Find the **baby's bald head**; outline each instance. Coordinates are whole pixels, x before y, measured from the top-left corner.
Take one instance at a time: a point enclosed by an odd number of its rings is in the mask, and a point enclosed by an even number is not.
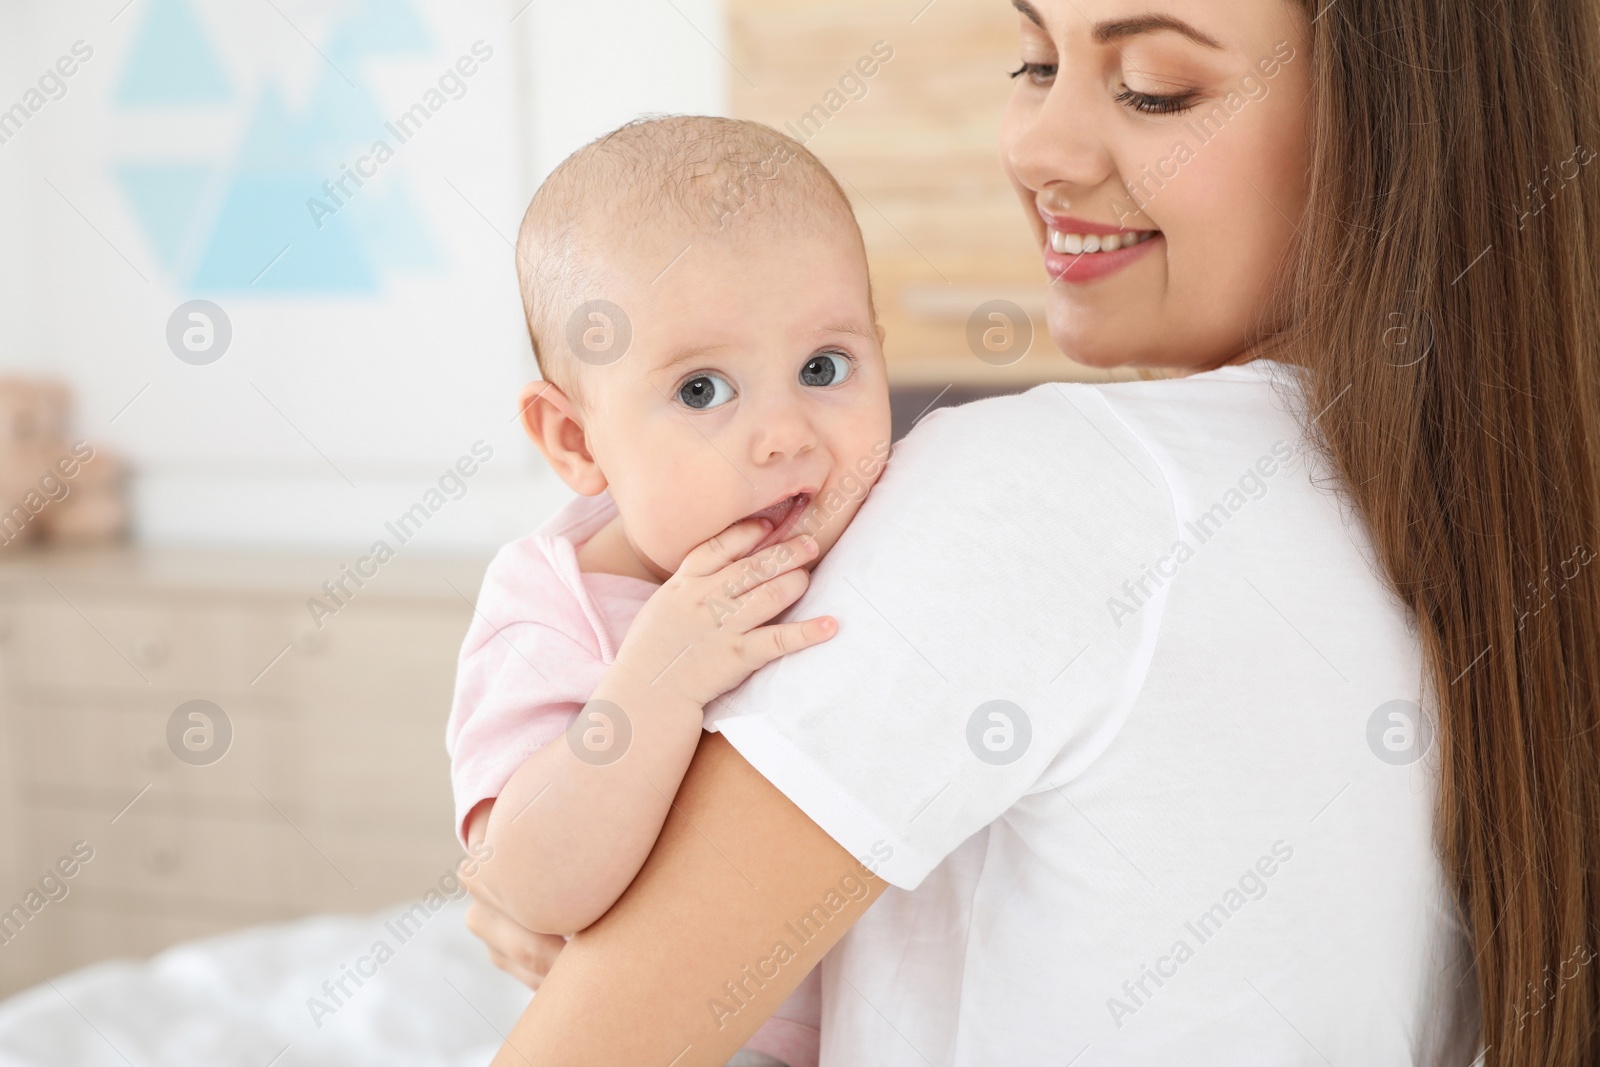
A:
[[[647,284],[694,242],[789,233],[848,233],[859,247],[862,241],[848,199],[825,167],[796,140],[760,123],[709,116],[669,116],[633,121],[577,150],[553,171],[535,194],[522,222],[517,243],[517,268],[525,314],[540,375],[584,406],[584,363],[605,361],[579,358],[568,335],[575,311],[590,301],[612,298],[628,284]],[[588,322],[583,319],[573,335],[581,337]]]

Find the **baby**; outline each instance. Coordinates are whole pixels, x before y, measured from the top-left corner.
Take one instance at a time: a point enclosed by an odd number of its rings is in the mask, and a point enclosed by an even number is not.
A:
[[[710,117],[662,117],[630,123],[575,152],[536,191],[516,245],[519,283],[540,376],[521,395],[523,424],[557,474],[579,495],[533,534],[501,548],[487,571],[474,621],[463,645],[448,732],[458,833],[468,846],[490,845],[480,884],[512,919],[533,931],[569,935],[599,919],[631,883],[653,846],[701,734],[703,706],[770,660],[832,637],[836,620],[771,621],[801,597],[815,562],[834,544],[880,473],[891,449],[887,380],[862,239],[846,196],[822,164],[795,140],[761,124]],[[819,993],[814,972],[733,1061],[814,1067],[818,1057]]]

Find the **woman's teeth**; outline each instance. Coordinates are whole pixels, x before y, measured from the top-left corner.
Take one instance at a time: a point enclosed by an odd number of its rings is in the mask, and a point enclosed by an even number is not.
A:
[[[1141,243],[1156,235],[1160,231],[1143,231],[1121,234],[1099,235],[1094,234],[1086,235],[1065,233],[1051,229],[1049,233],[1050,246],[1057,254],[1071,254],[1109,252]]]

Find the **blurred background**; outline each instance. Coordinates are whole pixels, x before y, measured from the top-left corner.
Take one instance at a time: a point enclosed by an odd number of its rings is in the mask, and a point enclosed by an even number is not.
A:
[[[1044,332],[1040,260],[996,159],[996,133],[1016,51],[1015,15],[1003,0],[505,0],[4,0],[0,12],[0,600],[0,997],[0,1041],[0,1063],[357,1062],[387,1041],[389,1062],[473,1062],[527,996],[493,974],[461,932],[444,736],[455,661],[486,561],[498,545],[528,533],[570,496],[519,432],[514,398],[535,371],[519,310],[511,246],[524,207],[543,176],[578,145],[643,112],[701,112],[762,119],[798,137],[833,169],[851,198],[868,243],[894,386],[897,436],[932,407],[1094,374],[1063,359]],[[422,948],[384,967],[362,961],[400,909],[431,918]],[[445,1020],[419,1018],[415,1004],[443,999]]]

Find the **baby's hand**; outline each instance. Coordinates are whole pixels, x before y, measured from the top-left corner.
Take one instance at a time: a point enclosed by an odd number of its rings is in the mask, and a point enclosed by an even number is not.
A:
[[[663,686],[700,706],[735,687],[757,669],[778,657],[829,639],[838,625],[831,616],[771,625],[762,625],[799,599],[809,583],[809,574],[800,567],[816,553],[816,539],[805,533],[741,559],[772,529],[767,519],[742,520],[691,551],[674,574],[645,602],[618,651],[617,662],[651,685]]]

